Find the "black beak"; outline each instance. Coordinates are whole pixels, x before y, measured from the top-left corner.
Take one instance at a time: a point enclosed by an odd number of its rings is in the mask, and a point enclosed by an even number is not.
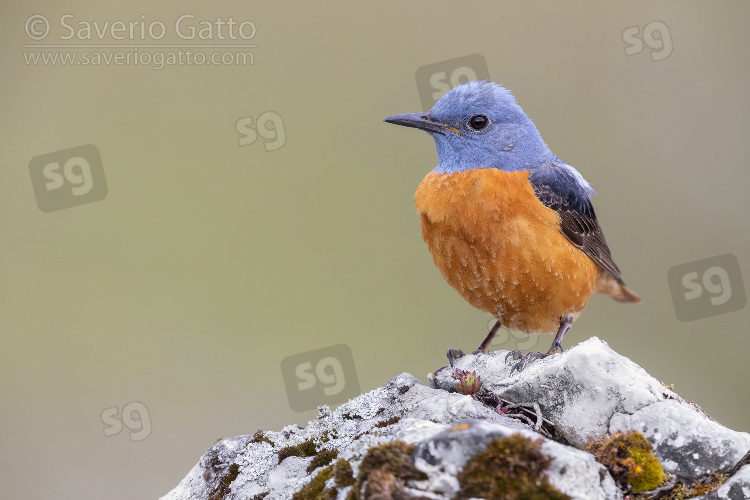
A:
[[[458,130],[445,123],[435,120],[425,113],[409,113],[390,116],[384,120],[385,122],[420,129],[430,133],[438,133],[445,136],[445,130],[461,134]]]

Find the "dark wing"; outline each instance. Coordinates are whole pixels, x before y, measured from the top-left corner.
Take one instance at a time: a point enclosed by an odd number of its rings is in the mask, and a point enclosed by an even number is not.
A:
[[[596,218],[592,204],[588,198],[584,200],[578,199],[578,207],[573,207],[570,202],[558,193],[548,184],[541,184],[532,186],[536,195],[544,205],[553,210],[561,217],[561,230],[573,245],[580,249],[598,265],[610,273],[620,284],[624,284],[619,269],[613,260],[604,236]]]

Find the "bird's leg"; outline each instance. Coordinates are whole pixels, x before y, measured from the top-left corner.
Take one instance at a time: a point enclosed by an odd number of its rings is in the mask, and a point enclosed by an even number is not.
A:
[[[495,323],[485,338],[473,353],[474,354],[481,354],[486,353],[488,347],[491,342],[499,329],[502,326],[499,320],[495,322]]]
[[[548,356],[555,354],[558,348],[562,354],[563,350],[561,343],[564,337],[567,332],[571,327],[573,319],[572,316],[565,316],[560,319],[560,326],[553,342],[550,348],[546,354]]]
[[[572,316],[565,316],[560,318],[560,325],[554,340],[550,348],[546,353],[536,352],[532,352],[525,354],[518,350],[509,352],[506,356],[506,364],[510,358],[519,361],[512,367],[511,374],[516,370],[522,371],[529,362],[547,357],[555,354],[558,349],[563,352],[561,343],[566,333],[571,327],[573,319]]]
[[[485,338],[475,351],[471,354],[481,354],[486,353],[487,348],[501,326],[499,319],[493,326]],[[463,351],[456,349],[449,349],[447,352],[447,356],[451,367],[454,367],[454,360],[464,356]]]

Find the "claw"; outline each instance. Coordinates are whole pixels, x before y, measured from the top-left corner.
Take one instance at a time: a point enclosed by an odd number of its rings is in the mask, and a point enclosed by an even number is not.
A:
[[[554,354],[556,354],[556,353],[559,348],[560,353],[561,353],[565,352],[562,346],[559,342],[555,341],[556,342],[553,342],[550,348],[546,354],[546,356],[550,356]]]
[[[524,354],[520,351],[516,350],[517,351],[511,351],[506,355],[505,362],[507,365],[509,358],[511,358],[515,360],[522,359]]]
[[[458,349],[450,349],[447,351],[447,355],[451,368],[454,368],[454,364],[455,360],[464,356],[464,352]]]
[[[511,369],[510,375],[513,375],[514,371],[518,371],[520,373],[525,367],[527,363],[526,361],[522,359],[522,360],[515,364]]]
[[[511,370],[511,375],[515,370],[522,371],[528,363],[534,360],[544,358],[556,354],[558,350],[562,353],[564,350],[561,344],[561,342],[566,332],[569,330],[573,320],[572,316],[560,317],[560,327],[550,348],[546,353],[534,352],[524,355],[519,351],[512,351],[507,354],[505,360],[506,364],[511,357],[515,360],[520,360]]]
[[[513,355],[513,359],[520,360],[512,368],[510,374],[512,375],[516,370],[520,373],[528,364],[530,362],[535,360],[544,358],[550,355],[549,353],[545,354],[538,352],[531,352],[524,355],[519,351],[511,351],[506,357],[506,363],[509,356]]]

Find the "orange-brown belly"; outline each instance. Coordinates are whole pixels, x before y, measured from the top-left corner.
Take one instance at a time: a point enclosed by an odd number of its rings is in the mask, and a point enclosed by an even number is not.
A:
[[[450,174],[429,173],[415,192],[416,206],[421,218],[422,236],[434,258],[435,263],[448,283],[475,307],[493,315],[509,328],[527,333],[556,331],[562,316],[571,315],[575,318],[583,310],[594,291],[598,272],[596,264],[580,250],[572,245],[559,230],[559,215],[538,201],[528,180],[528,172],[506,172],[496,169],[480,169]]]

